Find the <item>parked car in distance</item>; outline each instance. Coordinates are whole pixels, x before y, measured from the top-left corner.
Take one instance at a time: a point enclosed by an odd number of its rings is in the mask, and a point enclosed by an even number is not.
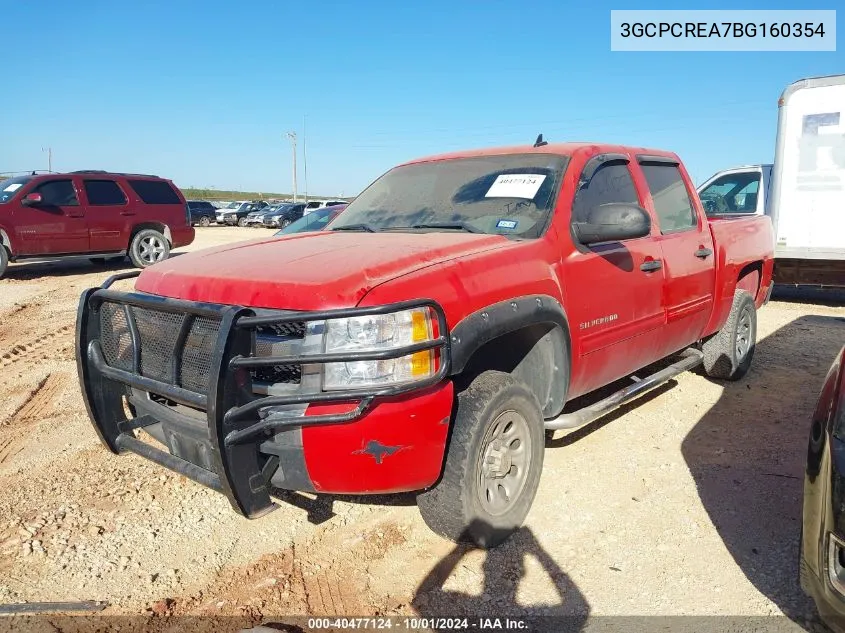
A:
[[[313,231],[319,231],[323,230],[345,209],[347,205],[336,205],[338,206],[326,207],[314,211],[289,224],[274,234],[278,236]]]
[[[208,201],[196,200],[187,201],[192,225],[199,225],[206,228],[216,221],[217,208]]]
[[[267,228],[283,228],[302,217],[305,207],[305,203],[284,203],[275,207],[274,211],[264,215],[264,226]]]
[[[247,216],[251,213],[267,207],[267,203],[262,201],[243,201],[230,203],[223,209],[218,210],[217,216],[217,222],[231,226],[236,225],[242,227],[247,226]]]
[[[344,200],[334,200],[331,199],[327,200],[312,200],[307,202],[305,206],[304,215],[306,215],[318,209],[330,206],[346,205],[348,202]]]
[[[5,272],[9,261],[56,259],[74,257],[85,257],[98,263],[108,258],[129,256],[135,266],[144,268],[168,258],[171,248],[190,244],[195,236],[186,202],[182,193],[171,181],[157,176],[86,170],[60,174],[55,173],[14,177],[0,181],[0,277]]]
[[[246,225],[253,227],[263,227],[265,218],[269,215],[274,213],[278,207],[278,205],[269,205],[265,207],[257,210],[250,211],[246,218]]]
[[[802,589],[814,600],[822,620],[835,631],[845,631],[845,347],[835,358],[826,376],[811,420],[804,481],[802,529],[801,533],[799,578]]]
[[[219,224],[226,224],[225,217],[230,214],[232,215],[235,223],[237,222],[237,214],[240,209],[249,205],[249,201],[232,201],[217,209],[216,216],[216,222]]]
[[[257,519],[276,507],[271,495],[276,488],[346,495],[414,492],[426,524],[439,535],[492,548],[519,528],[535,499],[544,458],[546,432],[580,428],[699,365],[711,379],[740,380],[750,368],[755,351],[757,312],[769,298],[774,245],[771,219],[759,216],[708,219],[681,159],[670,151],[596,143],[538,144],[478,150],[424,158],[395,167],[371,184],[324,231],[279,237],[189,253],[141,272],[131,293],[89,288],[80,300],[77,352],[87,410],[104,445],[115,454],[135,452],[225,494],[236,512]],[[117,316],[135,311],[160,324],[135,337]],[[577,399],[635,374],[621,389],[579,408]],[[160,350],[167,362],[149,369],[132,363],[146,349]],[[155,440],[145,443],[130,431],[141,426]],[[185,337],[186,323],[199,325],[203,330]],[[667,358],[654,373],[641,370]]]

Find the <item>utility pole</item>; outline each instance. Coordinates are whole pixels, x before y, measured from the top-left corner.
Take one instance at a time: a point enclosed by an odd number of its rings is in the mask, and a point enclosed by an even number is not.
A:
[[[306,117],[307,116],[303,115],[303,150],[304,164],[305,198],[305,202],[307,206],[308,200],[308,190],[307,167],[307,159],[306,136]]]
[[[286,135],[290,141],[292,146],[293,170],[293,202],[296,203],[297,201],[297,164],[296,141],[296,132],[288,132]]]
[[[43,152],[47,151],[48,157],[48,172],[52,172],[52,149],[49,147],[46,148],[42,147],[41,150]]]

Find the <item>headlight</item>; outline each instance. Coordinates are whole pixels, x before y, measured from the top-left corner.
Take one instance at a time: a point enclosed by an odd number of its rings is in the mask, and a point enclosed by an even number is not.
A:
[[[416,343],[432,340],[433,336],[431,311],[424,307],[388,314],[327,320],[324,341],[325,353],[373,352],[395,349]],[[370,360],[330,363],[325,364],[323,386],[324,390],[352,389],[383,385],[396,385],[422,380],[435,374],[435,350],[425,350],[389,360]]]

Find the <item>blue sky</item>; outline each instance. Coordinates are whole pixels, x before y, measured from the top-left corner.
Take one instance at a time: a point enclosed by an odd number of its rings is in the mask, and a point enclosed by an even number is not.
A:
[[[610,51],[610,9],[678,9],[675,2],[573,2],[431,1],[426,3],[246,1],[240,3],[190,0],[137,3],[83,1],[34,3],[6,1],[1,10],[0,63],[4,77],[0,107],[0,171],[46,168],[45,146],[53,147],[53,170],[96,168],[160,174],[183,186],[269,191],[291,190],[291,149],[283,134],[292,129],[299,134],[299,192],[304,188],[301,134],[306,116],[309,194],[353,195],[394,164],[417,156],[458,149],[532,142],[541,131],[549,141],[594,140],[653,146],[678,151],[698,183],[718,169],[773,158],[778,97],[787,84],[802,77],[845,72],[845,50],[823,53],[623,53]],[[805,3],[745,2],[738,8],[801,9]],[[732,2],[690,3],[687,8],[737,8]],[[818,0],[812,9],[836,9],[839,1]]]

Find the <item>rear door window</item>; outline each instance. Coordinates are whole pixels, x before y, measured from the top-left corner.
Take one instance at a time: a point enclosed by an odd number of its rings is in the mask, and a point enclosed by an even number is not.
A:
[[[138,195],[144,203],[153,205],[176,204],[182,204],[179,196],[167,182],[159,180],[128,180],[129,184]]]
[[[125,205],[127,200],[125,195],[116,182],[109,180],[85,180],[84,185],[89,204],[94,206],[117,205]]]
[[[643,163],[641,166],[645,175],[652,198],[660,229],[663,234],[690,230],[697,227],[698,223],[697,217],[692,205],[688,191],[677,165],[665,163]]]
[[[42,183],[33,189],[32,193],[37,193],[41,194],[43,200],[41,205],[48,206],[78,206],[79,203],[75,189],[70,179],[64,179],[60,180],[54,180]]]

